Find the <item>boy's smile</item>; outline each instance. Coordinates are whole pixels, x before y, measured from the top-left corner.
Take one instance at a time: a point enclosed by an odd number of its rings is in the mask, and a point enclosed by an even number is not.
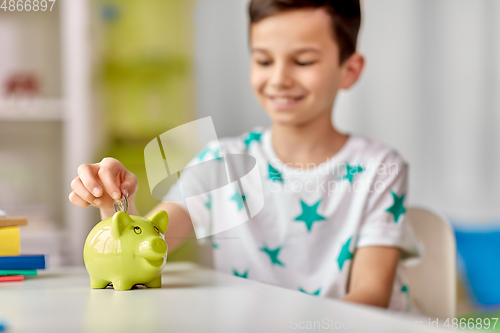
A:
[[[297,10],[274,15],[251,25],[251,50],[252,54],[251,81],[253,90],[263,107],[270,115],[274,122],[291,125],[300,125],[311,121],[321,115],[331,112],[337,91],[341,86],[342,68],[339,64],[339,50],[331,30],[331,19],[323,9]]]

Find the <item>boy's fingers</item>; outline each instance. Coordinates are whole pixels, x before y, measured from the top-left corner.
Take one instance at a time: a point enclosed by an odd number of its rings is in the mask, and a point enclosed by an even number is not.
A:
[[[122,166],[121,162],[114,158],[106,157],[107,158],[103,158],[99,164],[101,166],[106,166],[113,170],[119,171],[123,168],[123,164]]]
[[[116,200],[121,198],[121,190],[117,185],[115,181],[118,178],[116,177],[118,170],[115,168],[111,168],[105,165],[101,165],[101,166],[98,172],[99,178],[103,184],[106,191],[112,198]]]
[[[90,204],[81,198],[73,191],[72,191],[69,196],[69,201],[73,204],[79,207],[83,208],[91,206]]]
[[[135,175],[129,172],[126,173],[125,180],[122,182],[121,187],[121,191],[128,199],[130,195],[132,195],[137,191],[138,183],[137,179]]]
[[[78,167],[78,174],[81,181],[87,190],[92,193],[95,197],[99,197],[103,194],[103,190],[98,181],[96,176],[99,169],[99,166],[95,164],[83,164]]]
[[[79,177],[77,177],[71,182],[71,187],[77,196],[88,203],[91,204],[96,200],[96,197],[91,193],[90,193],[84,185]]]

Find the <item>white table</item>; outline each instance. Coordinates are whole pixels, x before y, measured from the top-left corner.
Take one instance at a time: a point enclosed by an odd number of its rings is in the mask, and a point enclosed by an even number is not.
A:
[[[359,325],[357,330],[350,327],[349,331],[366,332],[401,331],[397,329],[377,329],[375,321],[387,325],[408,327],[413,321],[422,320],[424,328],[400,329],[406,332],[421,332],[428,329],[428,319],[399,315],[372,307],[350,304],[335,300],[319,298],[298,292],[256,282],[213,271],[191,263],[169,263],[164,271],[162,289],[137,289],[130,291],[116,291],[112,289],[92,290],[89,286],[89,278],[84,267],[72,267],[43,271],[37,276],[20,283],[0,283],[0,317],[9,327],[8,332],[63,332],[67,333],[86,332],[171,332],[175,333],[188,332],[200,333],[213,332],[304,332],[315,331],[306,327],[316,324],[317,331],[337,331],[339,326]]]

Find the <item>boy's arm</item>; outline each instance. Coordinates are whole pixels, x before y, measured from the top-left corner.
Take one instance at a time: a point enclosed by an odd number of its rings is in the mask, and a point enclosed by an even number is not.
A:
[[[400,256],[401,249],[395,247],[373,246],[365,246],[357,249],[354,255],[349,283],[348,294],[342,299],[346,301],[382,307],[388,307],[391,297],[396,270]]]

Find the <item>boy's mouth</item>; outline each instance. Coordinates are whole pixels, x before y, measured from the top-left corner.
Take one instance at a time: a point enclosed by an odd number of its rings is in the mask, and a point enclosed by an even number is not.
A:
[[[292,96],[270,96],[268,95],[267,97],[276,109],[288,109],[294,106],[300,102],[304,97],[302,96],[298,97]]]

